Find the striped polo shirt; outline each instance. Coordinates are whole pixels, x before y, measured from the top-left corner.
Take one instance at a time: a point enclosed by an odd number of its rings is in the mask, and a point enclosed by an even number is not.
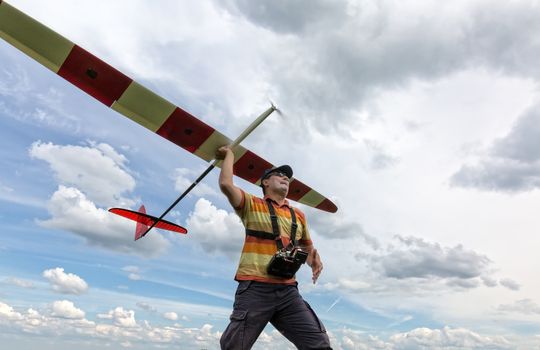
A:
[[[295,283],[295,278],[288,279],[275,276],[268,275],[266,271],[268,265],[273,255],[277,252],[277,248],[275,240],[267,239],[246,235],[244,244],[235,278],[236,281],[251,280],[262,282],[285,284],[291,284]],[[265,232],[271,234],[273,233],[269,210],[266,201],[267,197],[260,198],[246,192],[242,191],[243,197],[239,207],[235,208],[237,214],[243,223],[246,229]],[[292,221],[289,202],[286,200],[280,207],[275,201],[271,200],[276,213],[281,238],[284,246],[287,246],[290,242],[290,238],[292,225]],[[312,243],[307,226],[305,215],[299,209],[293,208],[296,215],[297,225],[296,240],[299,246],[311,249]]]

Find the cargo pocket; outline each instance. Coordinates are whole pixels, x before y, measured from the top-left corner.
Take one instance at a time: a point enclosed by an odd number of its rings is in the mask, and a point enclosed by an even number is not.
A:
[[[221,345],[221,348],[226,350],[231,349],[244,349],[245,327],[245,322],[247,314],[247,310],[234,310],[230,316],[230,323],[222,336],[220,341]]]
[[[313,316],[314,319],[318,325],[319,329],[320,332],[325,333],[326,333],[326,330],[323,324],[318,317],[309,304],[309,303],[304,300],[304,302],[307,307]]]
[[[233,310],[233,311],[230,317],[230,321],[242,321],[242,323],[245,319],[247,314],[247,311],[245,310]]]

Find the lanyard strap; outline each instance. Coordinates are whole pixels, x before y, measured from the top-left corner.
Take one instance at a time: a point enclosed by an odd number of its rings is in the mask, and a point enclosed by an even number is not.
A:
[[[270,216],[274,238],[275,239],[278,250],[282,250],[286,247],[284,247],[280,236],[279,227],[277,220],[277,216],[274,208],[270,200],[267,198],[267,203],[270,215]],[[296,216],[295,212],[293,208],[289,207],[290,212],[292,221],[291,228],[291,234],[290,241],[289,245],[296,246],[296,238],[297,226]]]

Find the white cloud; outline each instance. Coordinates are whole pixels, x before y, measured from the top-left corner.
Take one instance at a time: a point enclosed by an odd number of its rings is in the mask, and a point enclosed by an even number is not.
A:
[[[187,227],[189,227],[191,234],[200,244],[204,250],[210,253],[222,253],[230,257],[236,257],[240,252],[244,236],[244,228],[240,220],[237,215],[218,208],[209,201],[201,197],[195,204],[194,211],[190,213],[187,222]]]
[[[114,325],[124,328],[130,328],[137,327],[137,323],[135,319],[135,312],[132,310],[126,310],[122,307],[117,307],[113,310],[109,310],[108,314],[100,314],[99,317],[105,319],[109,319],[113,320]]]
[[[4,280],[4,284],[5,283],[17,286],[23,288],[34,288],[34,285],[32,281],[30,281],[13,277],[9,277]]]
[[[135,180],[126,170],[125,166],[127,159],[122,155],[118,153],[108,144],[91,144],[95,147],[88,147],[69,145],[64,146],[38,141],[31,145],[29,152],[32,157],[46,161],[50,166],[60,184],[80,188],[88,198],[99,205],[108,206],[130,206],[134,201],[122,196],[126,192],[131,192],[135,186]]]
[[[441,329],[418,328],[405,333],[396,334],[390,337],[395,349],[408,349],[417,348],[440,349],[440,350],[452,348],[457,349],[510,349],[514,348],[510,342],[502,336],[483,336],[467,329],[445,327]]]
[[[85,316],[85,312],[75,306],[73,302],[66,300],[62,300],[58,301],[54,301],[51,306],[51,316],[55,317],[71,319],[83,319]]]
[[[20,313],[16,312],[12,307],[7,304],[0,302],[0,317],[9,320],[21,320],[23,317]]]
[[[173,312],[167,312],[163,314],[163,316],[164,318],[169,320],[174,321],[178,320],[178,317],[177,313]]]
[[[98,323],[84,319],[84,312],[74,307],[72,303],[56,302],[59,315],[49,318],[32,309],[22,313],[16,311],[10,306],[0,302],[0,324],[13,330],[25,331],[25,336],[30,337],[34,334],[49,334],[57,336],[61,344],[63,336],[75,337],[81,341],[91,341],[94,345],[103,343],[133,343],[147,347],[154,346],[192,348],[216,348],[222,332],[214,331],[214,325],[206,324],[199,328],[186,328],[176,324],[172,326],[156,327],[145,321],[139,324],[135,321],[134,312],[118,307],[99,317],[102,320],[112,320],[114,324]],[[336,350],[373,349],[387,350],[410,349],[505,349],[516,348],[505,337],[498,335],[489,335],[481,334],[465,328],[444,327],[440,329],[422,328],[413,329],[407,332],[390,334],[386,340],[365,330],[355,330],[347,327],[328,332],[332,345]],[[257,349],[292,349],[290,343],[276,330],[261,333],[256,345]]]
[[[85,195],[76,188],[70,188],[60,185],[58,189],[52,196],[48,204],[48,210],[52,217],[46,220],[38,221],[40,225],[48,228],[61,229],[83,237],[88,244],[120,252],[138,254],[144,256],[156,256],[168,249],[169,243],[161,234],[150,234],[144,238],[144,245],[133,241],[133,234],[135,227],[134,222],[119,217],[101,208],[97,208],[95,204],[87,199]]]
[[[57,268],[45,270],[43,273],[43,277],[44,277],[51,283],[53,290],[60,293],[80,295],[88,290],[88,285],[83,279],[76,275],[71,273],[65,273],[63,268],[57,267]]]

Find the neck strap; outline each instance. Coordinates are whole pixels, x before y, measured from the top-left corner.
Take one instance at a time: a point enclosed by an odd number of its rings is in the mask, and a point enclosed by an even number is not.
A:
[[[266,201],[268,206],[269,211],[271,220],[273,233],[276,243],[278,250],[282,250],[286,247],[284,247],[280,236],[279,227],[277,220],[277,216],[274,208],[271,202],[268,198]],[[291,234],[289,246],[292,244],[292,248],[296,246],[296,241],[297,223],[296,216],[295,212],[293,208],[289,207],[290,212],[292,221],[291,228]]]

